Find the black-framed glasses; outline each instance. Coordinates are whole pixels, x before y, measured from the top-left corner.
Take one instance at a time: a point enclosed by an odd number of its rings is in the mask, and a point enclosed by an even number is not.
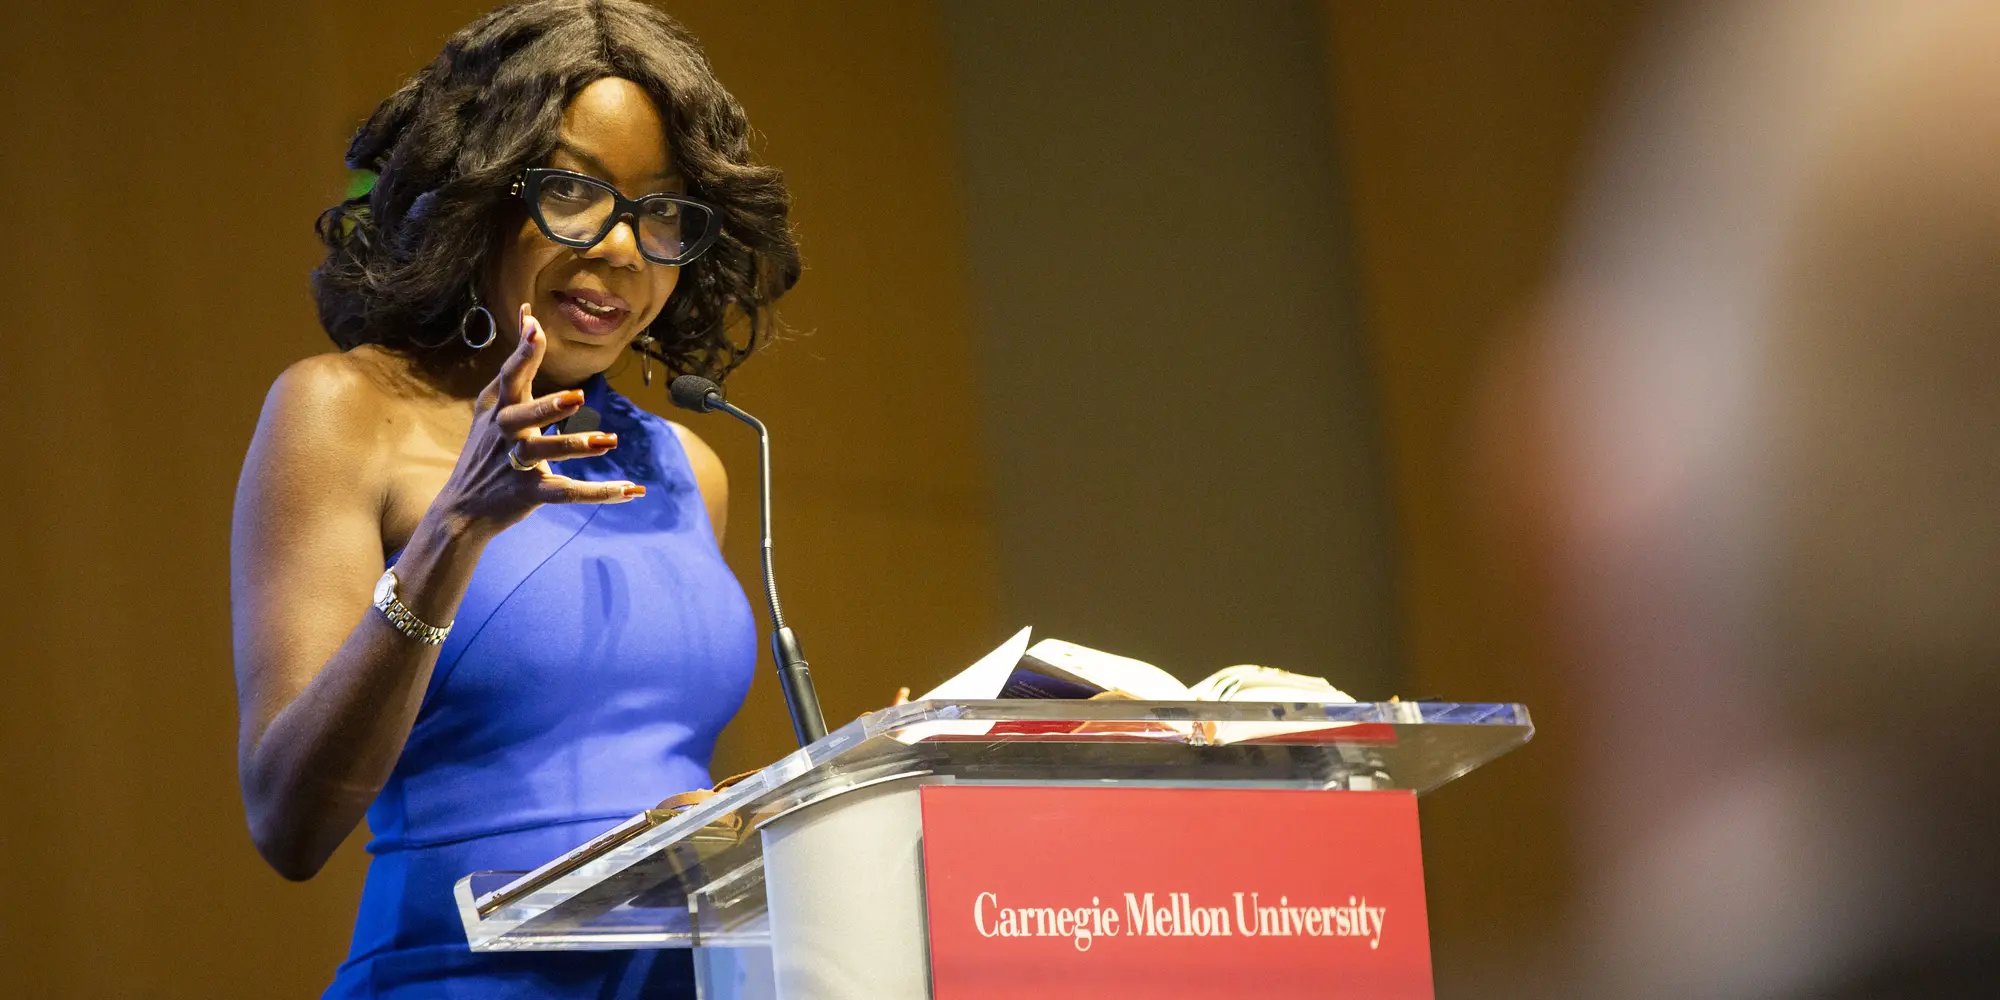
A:
[[[556,243],[584,250],[600,243],[621,219],[632,219],[641,255],[655,264],[683,266],[697,258],[715,242],[720,233],[719,214],[712,205],[678,194],[657,193],[630,200],[609,183],[585,174],[554,168],[529,168],[516,178],[511,191],[527,203],[531,217],[545,236]]]

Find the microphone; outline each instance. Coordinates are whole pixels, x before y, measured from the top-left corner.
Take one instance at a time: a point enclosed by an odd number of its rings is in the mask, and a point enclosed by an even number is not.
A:
[[[777,670],[797,740],[802,747],[826,735],[826,728],[805,658],[795,633],[785,622],[774,577],[771,534],[772,514],[769,434],[763,422],[727,401],[717,383],[697,375],[683,375],[672,380],[668,389],[674,406],[700,413],[720,410],[751,426],[758,433],[760,468],[760,506],[762,518],[762,571],[773,629],[772,648]]]

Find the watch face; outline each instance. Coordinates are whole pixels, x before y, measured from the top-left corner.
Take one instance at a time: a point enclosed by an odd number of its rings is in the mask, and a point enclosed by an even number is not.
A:
[[[396,579],[392,570],[386,570],[375,586],[373,597],[374,603],[378,605],[384,604],[395,597]]]

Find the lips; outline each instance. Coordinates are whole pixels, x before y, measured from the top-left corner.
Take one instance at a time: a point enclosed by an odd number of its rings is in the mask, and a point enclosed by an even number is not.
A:
[[[592,289],[575,288],[556,291],[552,293],[557,305],[557,312],[578,332],[589,337],[608,337],[620,329],[631,312],[631,306],[623,299],[608,292]]]

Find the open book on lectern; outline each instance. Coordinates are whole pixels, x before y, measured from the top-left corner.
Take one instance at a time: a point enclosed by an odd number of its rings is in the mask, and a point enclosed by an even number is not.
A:
[[[1350,702],[1354,700],[1324,679],[1263,666],[1241,665],[1224,668],[1190,687],[1155,665],[1052,638],[1029,644],[1032,628],[1023,628],[995,651],[923,695],[919,700],[944,700],[1010,698],[1074,700],[1112,695],[1147,701],[1217,701]]]
[[[1023,628],[999,648],[923,695],[917,700],[1020,699],[1086,700],[1108,698],[1171,702],[1178,701],[1312,703],[1351,703],[1355,700],[1324,679],[1258,665],[1229,666],[1190,686],[1153,664],[1056,639],[1043,639],[1030,646],[1031,628]],[[996,723],[933,722],[912,727],[905,741],[989,734]],[[1224,742],[1236,742],[1266,735],[1298,732],[1299,723],[1231,723]],[[1144,736],[1152,729],[1162,738],[1186,736],[1187,724],[1156,723],[1146,727],[1118,727],[1128,735]]]

